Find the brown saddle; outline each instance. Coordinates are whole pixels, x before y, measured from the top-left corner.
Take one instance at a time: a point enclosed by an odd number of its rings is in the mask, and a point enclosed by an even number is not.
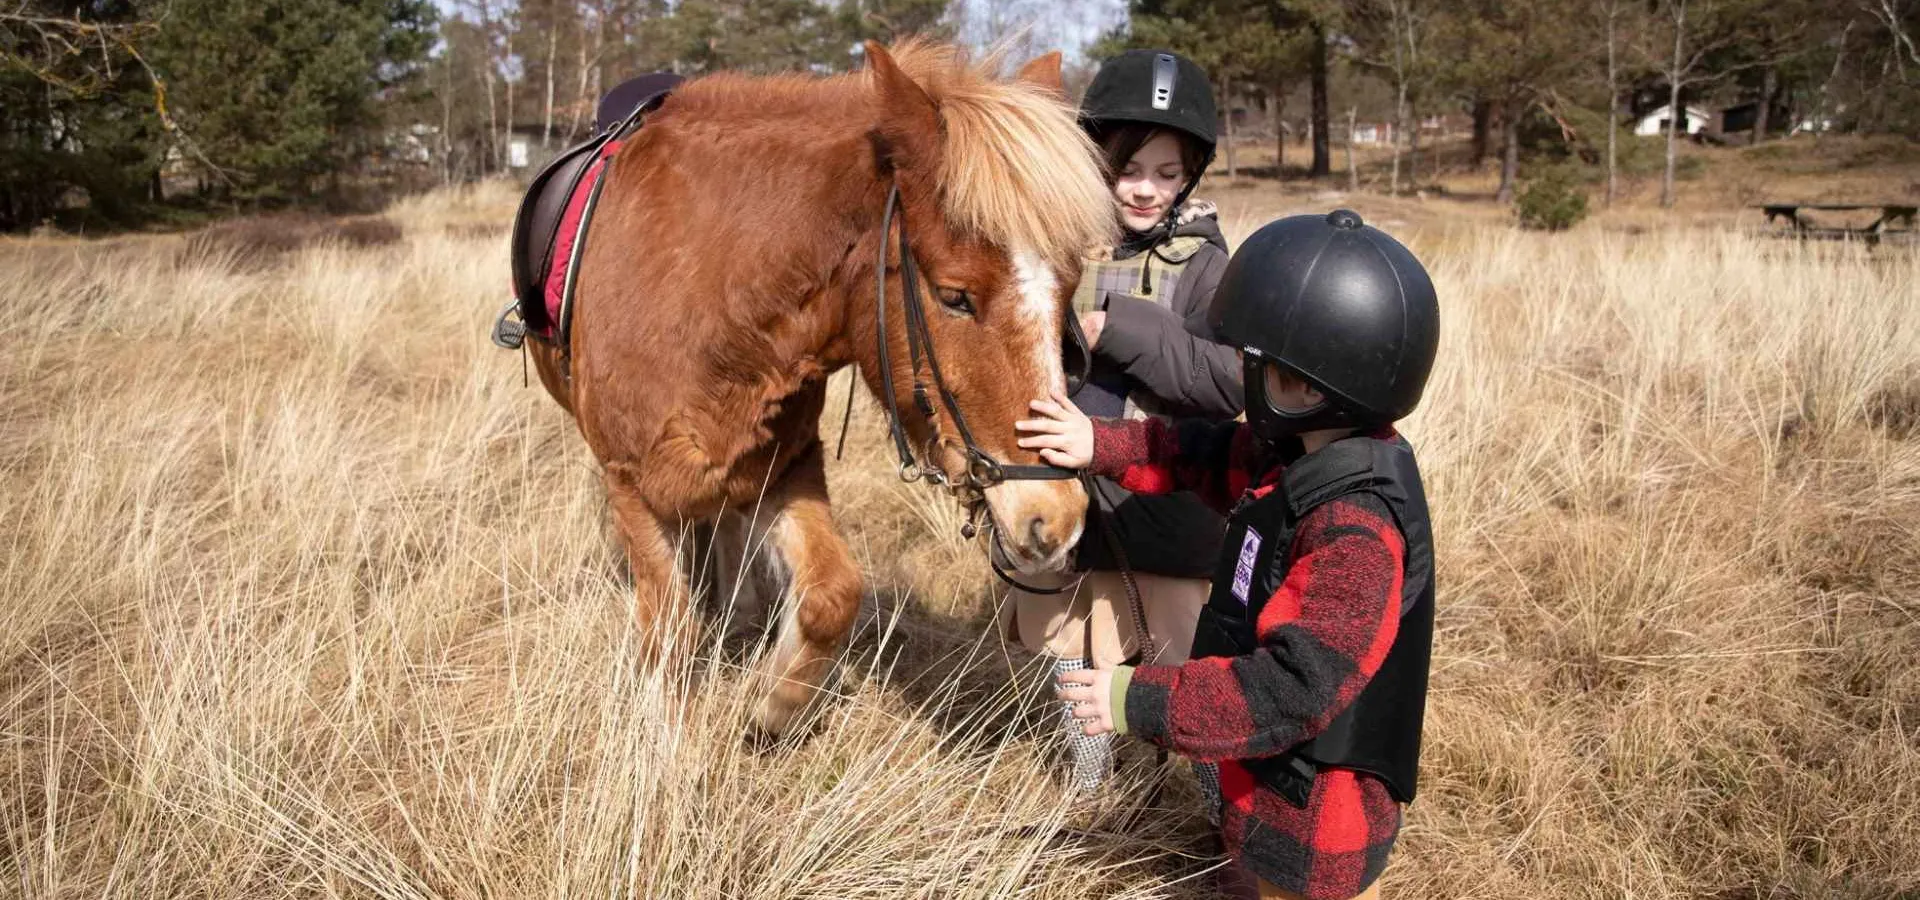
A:
[[[586,233],[599,183],[583,186],[594,192],[572,223],[568,214],[589,173],[604,172],[604,167],[595,167],[613,142],[621,140],[639,128],[645,114],[655,108],[683,79],[670,73],[654,73],[631,80],[615,88],[603,103],[603,115],[610,101],[628,101],[625,114],[615,121],[603,121],[596,136],[559,154],[535,175],[523,196],[515,218],[510,247],[513,298],[497,317],[493,331],[494,343],[508,349],[519,349],[528,331],[565,348],[574,282],[569,271],[557,314],[549,309],[546,286],[556,265],[571,265],[572,260],[555,259],[561,233],[566,227],[577,229],[572,245],[576,256]]]

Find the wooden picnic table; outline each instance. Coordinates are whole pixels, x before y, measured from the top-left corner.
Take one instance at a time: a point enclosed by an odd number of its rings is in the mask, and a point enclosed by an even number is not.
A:
[[[1882,235],[1890,231],[1900,231],[1889,227],[1904,222],[1906,233],[1911,234],[1920,213],[1920,205],[1902,202],[1841,204],[1825,203],[1777,203],[1759,204],[1754,207],[1763,210],[1769,225],[1783,219],[1790,228],[1787,234],[1804,238],[1854,238],[1863,239],[1870,243],[1877,243]],[[1879,211],[1879,217],[1866,226],[1857,228],[1816,225],[1801,217],[1801,212],[1814,211],[1857,212],[1875,210]]]

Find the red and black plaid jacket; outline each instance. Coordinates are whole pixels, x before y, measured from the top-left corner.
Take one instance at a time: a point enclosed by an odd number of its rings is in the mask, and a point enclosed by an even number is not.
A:
[[[1319,734],[1353,701],[1383,662],[1397,632],[1405,546],[1383,501],[1361,493],[1316,506],[1301,523],[1289,553],[1289,573],[1256,622],[1260,648],[1247,657],[1194,659],[1180,666],[1143,666],[1133,671],[1124,701],[1128,732],[1198,761],[1218,762],[1223,796],[1222,825],[1227,848],[1253,873],[1282,888],[1319,900],[1342,900],[1362,892],[1381,874],[1400,825],[1400,809],[1378,777],[1352,770],[1326,767],[1316,777],[1305,809],[1260,784],[1238,760],[1272,757]],[[1113,477],[1138,494],[1191,489],[1223,512],[1249,490],[1256,498],[1274,490],[1285,466],[1262,467],[1251,431],[1239,423],[1096,420],[1093,472]]]

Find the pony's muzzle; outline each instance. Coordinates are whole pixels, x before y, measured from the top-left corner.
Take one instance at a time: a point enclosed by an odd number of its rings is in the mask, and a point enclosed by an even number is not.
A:
[[[1030,574],[1064,571],[1083,532],[1087,499],[1083,486],[1076,480],[1052,481],[1010,481],[988,488],[984,494],[995,524],[994,534],[1004,557],[1017,571]]]

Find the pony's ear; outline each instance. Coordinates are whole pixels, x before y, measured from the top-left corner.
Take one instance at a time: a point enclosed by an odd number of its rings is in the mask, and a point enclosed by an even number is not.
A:
[[[866,41],[864,47],[871,82],[878,94],[881,117],[871,135],[878,163],[883,171],[913,170],[930,172],[938,163],[938,151],[941,129],[937,107],[924,89],[907,76],[887,50],[875,41]]]
[[[1065,90],[1062,75],[1062,55],[1060,51],[1052,51],[1028,62],[1019,69],[1015,76],[1017,81],[1033,85],[1060,97],[1065,98]]]

